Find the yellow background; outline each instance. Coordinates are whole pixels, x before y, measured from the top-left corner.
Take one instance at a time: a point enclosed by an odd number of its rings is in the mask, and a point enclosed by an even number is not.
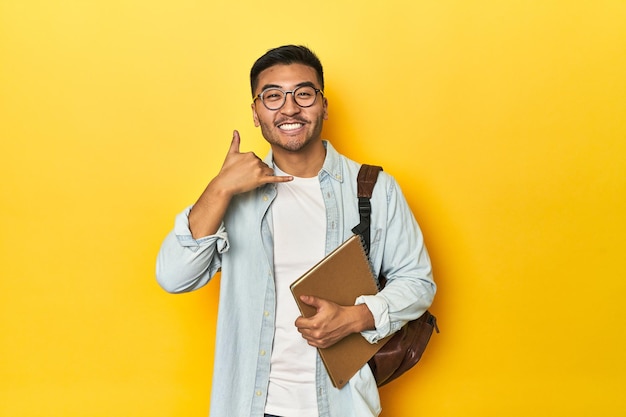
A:
[[[626,416],[626,312],[624,299],[626,287],[626,3],[622,1],[348,1],[290,2],[164,0],[0,0],[0,373],[0,416],[133,417],[205,416],[208,410],[218,283],[191,294],[174,296],[161,291],[154,280],[154,262],[161,240],[172,227],[175,214],[193,202],[220,167],[234,128],[241,130],[242,148],[265,156],[267,147],[251,120],[248,72],[252,62],[269,48],[287,43],[305,43],[316,51],[325,65],[330,115],[324,134],[339,150],[360,161],[380,164],[399,180],[426,236],[440,290],[432,309],[443,332],[435,337],[418,368],[381,390],[385,417],[442,416]]]

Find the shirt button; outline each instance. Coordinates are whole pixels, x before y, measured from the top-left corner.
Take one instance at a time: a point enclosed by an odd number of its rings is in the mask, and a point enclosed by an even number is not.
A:
[[[261,356],[265,356],[266,352],[265,350],[261,350],[260,353]]]
[[[261,396],[262,394],[262,392],[260,391],[256,391],[255,395],[257,396]]]
[[[267,201],[268,200],[268,196],[266,195],[263,196],[263,201]]]
[[[270,313],[268,311],[264,311],[264,316],[267,317],[268,317]]]

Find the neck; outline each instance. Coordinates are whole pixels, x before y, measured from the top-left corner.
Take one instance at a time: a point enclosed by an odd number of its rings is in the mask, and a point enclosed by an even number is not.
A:
[[[306,178],[317,176],[323,165],[326,154],[326,150],[321,140],[312,143],[304,149],[297,151],[291,151],[273,146],[272,151],[274,163],[284,172],[297,177]]]

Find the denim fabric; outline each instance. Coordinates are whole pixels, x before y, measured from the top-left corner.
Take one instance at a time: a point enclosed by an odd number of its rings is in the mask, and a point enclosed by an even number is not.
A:
[[[271,214],[271,205],[276,195],[276,186],[267,185],[233,197],[219,230],[215,235],[194,239],[191,235],[188,224],[189,208],[176,217],[174,229],[164,240],[157,259],[157,280],[164,289],[174,294],[200,289],[221,269],[220,290],[210,415],[216,417],[263,417],[270,370],[270,360],[274,329],[275,300]],[[360,297],[354,302],[367,304],[375,319],[376,329],[362,333],[372,343],[396,331],[408,321],[418,317],[431,305],[436,289],[431,273],[431,266],[421,232],[396,181],[383,171],[373,192],[370,257],[374,273],[383,272],[388,279],[385,289],[377,295]],[[352,235],[351,230],[359,221],[356,178],[360,165],[337,153],[329,142],[324,142],[327,152],[323,167],[318,176],[326,207],[326,254]],[[318,355],[316,375],[319,417],[376,417],[381,410],[377,387],[369,367],[365,365],[342,390],[334,388]],[[271,152],[264,161],[273,167]]]

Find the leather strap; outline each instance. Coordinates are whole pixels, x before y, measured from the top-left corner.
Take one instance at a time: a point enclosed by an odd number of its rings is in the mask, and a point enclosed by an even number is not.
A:
[[[360,198],[364,197],[369,199],[372,195],[374,187],[376,183],[379,172],[383,170],[381,166],[367,165],[363,164],[360,169],[357,179],[358,188],[357,191],[357,196]]]

